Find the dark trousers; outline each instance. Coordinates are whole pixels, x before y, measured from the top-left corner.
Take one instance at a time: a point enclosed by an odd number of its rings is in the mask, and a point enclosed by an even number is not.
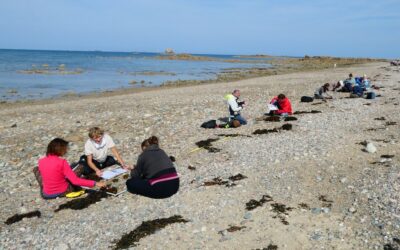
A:
[[[105,161],[101,163],[93,159],[91,160],[98,169],[102,169],[116,164],[121,165],[111,156],[107,156],[106,160]],[[89,166],[87,162],[87,157],[86,155],[82,155],[80,158],[78,163],[82,165],[83,165],[83,170],[82,174],[84,175],[88,175],[94,173],[94,172]]]
[[[171,197],[173,195],[179,190],[179,179],[175,179],[163,182],[160,182],[153,185],[150,185],[149,181],[146,179],[135,178],[131,178],[126,181],[127,188],[129,192],[151,198],[160,199]]]

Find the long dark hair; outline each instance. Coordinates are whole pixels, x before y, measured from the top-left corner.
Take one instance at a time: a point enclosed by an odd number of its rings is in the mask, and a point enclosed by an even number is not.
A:
[[[56,138],[52,140],[48,145],[46,154],[47,156],[52,155],[62,156],[67,152],[68,142],[63,139],[59,138]]]

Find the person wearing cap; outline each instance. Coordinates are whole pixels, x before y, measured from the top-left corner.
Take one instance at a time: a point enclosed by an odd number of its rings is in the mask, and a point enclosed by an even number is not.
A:
[[[321,99],[323,100],[328,99],[332,99],[333,97],[327,93],[329,89],[330,84],[329,83],[325,83],[325,84],[317,89],[314,94],[314,98],[317,99]]]

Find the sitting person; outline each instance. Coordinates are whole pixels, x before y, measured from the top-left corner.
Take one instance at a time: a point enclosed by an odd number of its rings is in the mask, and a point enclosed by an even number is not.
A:
[[[370,88],[371,86],[370,87],[370,83],[369,79],[368,79],[366,74],[364,74],[363,78],[362,76],[362,81],[361,83],[362,87],[366,90]]]
[[[334,91],[341,92],[343,87],[344,87],[344,82],[341,80],[337,82],[333,87],[332,91]]]
[[[274,97],[269,103],[277,107],[277,110],[274,110],[270,111],[269,115],[281,115],[283,116],[292,115],[292,109],[290,100],[283,94],[279,94],[279,95]]]
[[[342,88],[342,92],[352,92],[355,85],[356,85],[356,81],[355,78],[354,78],[352,73],[350,73],[348,78],[345,80],[344,81],[344,87]]]
[[[130,169],[130,167],[124,163],[116,147],[112,138],[108,134],[104,133],[104,130],[97,127],[89,128],[89,132],[88,134],[89,138],[85,144],[85,155],[81,156],[79,162],[76,172],[84,175],[88,175],[94,173],[99,177],[104,173],[100,170],[105,168],[116,164],[120,165],[125,169]],[[117,161],[111,156],[107,154],[110,148],[113,155],[114,155]]]
[[[241,125],[246,125],[247,123],[246,119],[245,118],[241,116],[240,112],[243,108],[245,106],[245,102],[238,102],[238,100],[240,96],[240,90],[234,90],[232,94],[229,94],[225,96],[225,98],[227,101],[229,108],[230,115],[230,119],[237,120],[239,121]]]
[[[357,85],[353,88],[353,90],[350,95],[351,98],[356,98],[363,97],[365,89],[361,86]]]
[[[325,83],[325,84],[317,89],[314,94],[314,98],[317,99],[324,99],[322,100],[328,99],[332,99],[333,97],[327,93],[329,89],[330,84],[329,83]]]
[[[68,162],[62,157],[68,152],[68,142],[60,138],[54,138],[49,144],[47,148],[46,156],[40,159],[37,166],[33,170],[36,178],[40,186],[42,198],[51,199],[64,196],[68,193],[76,191],[81,188],[78,186],[93,187],[95,186],[100,187],[105,187],[105,181],[96,182],[96,181],[79,178],[72,170]]]
[[[143,152],[139,155],[136,166],[134,168],[131,172],[131,178],[126,181],[127,188],[129,192],[151,198],[161,199],[163,198],[167,198],[177,193],[179,186],[179,178],[172,162],[168,156],[159,146],[158,137],[152,136],[142,142],[141,147]]]

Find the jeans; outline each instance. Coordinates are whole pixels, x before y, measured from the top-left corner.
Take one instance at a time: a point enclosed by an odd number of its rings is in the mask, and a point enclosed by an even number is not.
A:
[[[236,114],[233,118],[234,120],[238,120],[239,121],[241,125],[246,125],[247,123],[246,119],[239,114],[237,116]]]

